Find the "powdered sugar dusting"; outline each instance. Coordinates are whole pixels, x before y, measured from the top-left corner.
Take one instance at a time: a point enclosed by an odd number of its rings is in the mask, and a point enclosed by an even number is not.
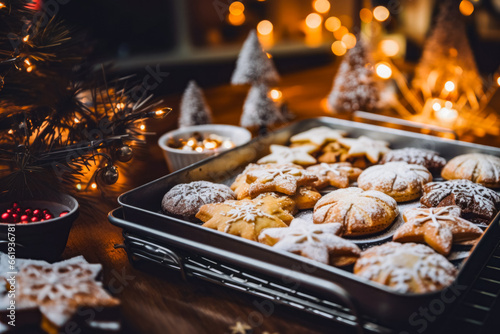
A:
[[[423,149],[408,147],[410,148],[405,148],[396,150],[392,150],[385,154],[382,160],[381,159],[381,164],[396,161],[405,162],[409,164],[414,164],[423,166],[429,169],[440,169],[446,164],[446,160],[444,158],[440,157],[438,153],[434,151]]]

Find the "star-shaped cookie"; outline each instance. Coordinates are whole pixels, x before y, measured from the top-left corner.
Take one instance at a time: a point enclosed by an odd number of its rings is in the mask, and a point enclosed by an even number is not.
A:
[[[303,145],[295,147],[288,147],[280,145],[271,145],[270,148],[271,154],[268,155],[258,160],[258,164],[277,163],[283,164],[286,163],[292,163],[300,165],[311,165],[316,163],[316,159],[308,153],[313,152],[318,149],[316,145]]]
[[[335,163],[331,164],[323,163],[316,165],[308,167],[306,170],[312,173],[318,177],[318,181],[317,181],[312,185],[318,189],[326,187],[329,185],[339,188],[344,188],[348,187],[350,182],[356,181],[358,177],[363,171],[359,168],[353,167],[350,163],[344,162],[346,163]]]
[[[426,243],[435,250],[444,255],[450,254],[452,243],[477,239],[483,232],[478,226],[460,217],[461,209],[457,206],[445,206],[447,207],[429,208],[414,208],[406,210],[403,215],[405,222],[394,234],[393,240],[399,242],[413,242]]]
[[[293,136],[289,139],[293,143],[312,143],[321,146],[328,142],[335,141],[339,139],[344,137],[347,133],[341,130],[335,130],[331,128],[324,126],[320,126],[306,131]]]
[[[101,309],[118,307],[120,301],[110,296],[102,287],[102,283],[95,281],[102,268],[101,264],[90,264],[80,255],[79,257],[52,264],[42,261],[36,261],[19,259],[15,288],[16,310],[20,312],[38,309],[43,316],[42,325],[44,330],[48,332],[59,332],[72,317],[82,308]],[[2,299],[2,304],[6,301]]]
[[[246,181],[249,185],[248,192],[251,198],[255,197],[264,192],[279,192],[288,195],[295,195],[299,186],[306,186],[310,185],[318,179],[315,175],[303,169],[302,167],[289,164],[268,164],[266,165],[262,165],[258,168],[252,169],[247,172],[247,177]]]
[[[266,228],[287,227],[293,218],[287,211],[283,210],[277,199],[270,196],[256,200],[250,200],[246,199],[237,201],[227,201],[223,203],[208,204],[201,207],[196,217],[204,222],[202,226],[242,237],[247,239],[256,241],[258,236],[262,229]]]
[[[317,224],[308,223],[303,220],[293,220],[289,228],[271,228],[263,230],[259,237],[259,242],[267,244],[275,248],[297,254],[319,262],[336,266],[344,266],[354,263],[361,253],[360,249],[352,242],[338,236],[343,226],[339,223]]]
[[[361,136],[357,139],[347,138],[341,138],[337,141],[342,145],[349,148],[348,155],[352,157],[362,156],[366,156],[370,162],[374,163],[378,162],[382,155],[390,151],[388,142],[377,140],[375,140],[365,136]]]

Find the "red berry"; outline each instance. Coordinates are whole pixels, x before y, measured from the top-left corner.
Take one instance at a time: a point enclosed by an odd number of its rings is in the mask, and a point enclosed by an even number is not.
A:
[[[29,216],[31,216],[33,214],[33,210],[29,208],[25,210],[25,214]]]
[[[15,222],[19,222],[20,218],[19,220],[20,216],[16,213],[13,213],[15,214],[11,214],[13,215],[11,216],[13,221]]]
[[[45,220],[48,220],[54,218],[51,214],[46,214],[44,217]]]
[[[6,212],[7,213],[3,213],[1,217],[2,221],[7,222],[9,222],[11,219],[11,214]]]
[[[15,212],[19,214],[21,213],[21,209],[22,208],[18,207],[16,209],[15,207]]]
[[[39,218],[37,217],[33,217],[29,220],[32,222],[38,222],[39,220]]]
[[[22,220],[18,223],[21,224],[28,224],[28,220]]]
[[[43,209],[43,211],[42,211],[44,215],[49,214],[50,214],[50,211],[47,209]]]
[[[20,215],[20,220],[23,221],[27,221],[28,220],[28,216],[26,215],[22,215],[21,217]]]
[[[6,213],[10,213],[8,214],[12,213],[12,209],[8,209],[7,208]]]
[[[19,207],[19,204],[17,202],[13,202],[11,206],[11,207],[15,209],[15,208]]]
[[[64,211],[60,213],[59,216],[60,217],[62,217],[68,214],[70,212],[68,211]]]
[[[33,212],[33,216],[38,217],[39,217],[43,214],[42,213],[39,209],[34,209]]]
[[[42,222],[46,220],[44,219],[39,220]]]

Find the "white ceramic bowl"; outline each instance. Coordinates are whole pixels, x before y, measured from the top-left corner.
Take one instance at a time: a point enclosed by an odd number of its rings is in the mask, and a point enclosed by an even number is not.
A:
[[[225,148],[221,148],[204,152],[185,151],[167,146],[167,142],[171,139],[190,138],[195,131],[205,136],[205,135],[214,134],[228,138],[234,143],[236,147],[244,144],[250,141],[252,136],[250,132],[246,129],[238,126],[214,124],[207,124],[205,125],[201,125],[186,127],[171,131],[166,133],[159,138],[158,143],[163,151],[164,157],[171,172],[178,170],[199,161],[217,154],[226,150]]]

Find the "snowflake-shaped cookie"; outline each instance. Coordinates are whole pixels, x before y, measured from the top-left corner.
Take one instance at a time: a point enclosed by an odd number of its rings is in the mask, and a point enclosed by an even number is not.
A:
[[[119,305],[119,301],[111,296],[102,288],[102,283],[95,281],[102,268],[101,264],[89,264],[82,256],[52,264],[41,261],[26,261],[21,264],[17,276],[16,305],[18,309],[39,309],[42,314],[53,326],[60,328],[81,308],[88,307],[92,308],[115,307]]]
[[[354,269],[354,273],[359,276],[382,284],[403,293],[424,293],[439,290],[451,284],[454,280],[457,270],[445,257],[433,251],[430,247],[420,244],[410,243],[402,244],[394,242],[390,242],[382,245],[370,248],[363,252],[357,261]]]
[[[203,226],[252,240],[257,240],[257,237],[262,229],[273,227],[286,227],[289,222],[294,218],[287,211],[283,210],[279,201],[271,195],[257,200],[250,200],[246,199],[238,201],[227,201],[223,203],[211,204],[202,206],[196,217],[204,222]]]
[[[352,242],[338,236],[343,226],[339,223],[321,224],[317,224],[307,223],[303,220],[293,220],[289,228],[272,228],[263,230],[259,237],[260,242],[273,246],[274,248],[298,254],[316,261],[337,266],[351,265],[360,254],[360,249]]]
[[[482,234],[482,230],[474,224],[464,219],[460,218],[461,211],[459,207],[455,206],[446,206],[448,207],[430,208],[412,208],[405,211],[403,217],[406,223],[401,226],[394,234],[393,240],[399,242],[421,242],[426,243],[435,250],[444,255],[450,254],[452,243],[456,242],[473,240],[477,238]]]
[[[292,163],[300,165],[311,165],[316,163],[316,159],[308,153],[313,152],[318,149],[316,145],[305,145],[294,147],[289,147],[278,145],[271,145],[270,148],[271,154],[268,155],[258,160],[258,164],[277,163],[283,164],[286,163]]]
[[[348,155],[352,157],[362,156],[366,156],[370,162],[374,163],[378,162],[381,156],[389,151],[389,145],[386,141],[375,140],[365,136],[361,136],[357,139],[347,138],[342,138],[337,141],[342,145],[349,148]]]
[[[317,127],[298,134],[291,137],[290,140],[293,143],[312,143],[321,146],[325,143],[335,141],[339,139],[344,137],[347,133],[341,130],[335,130],[331,128],[324,126],[320,126],[322,127]]]
[[[306,170],[312,173],[318,177],[318,181],[317,181],[312,185],[318,189],[324,188],[329,185],[339,188],[344,188],[348,187],[351,181],[356,181],[362,170],[358,168],[353,167],[350,163],[344,162],[346,163],[332,163],[334,164],[321,163],[321,164],[308,167]]]
[[[252,169],[247,172],[247,177],[246,181],[249,185],[248,191],[250,196],[253,197],[265,192],[276,191],[288,195],[295,195],[299,186],[306,185],[311,185],[318,179],[315,175],[305,170],[301,167],[288,164],[269,164],[267,165],[262,165],[258,168]]]

